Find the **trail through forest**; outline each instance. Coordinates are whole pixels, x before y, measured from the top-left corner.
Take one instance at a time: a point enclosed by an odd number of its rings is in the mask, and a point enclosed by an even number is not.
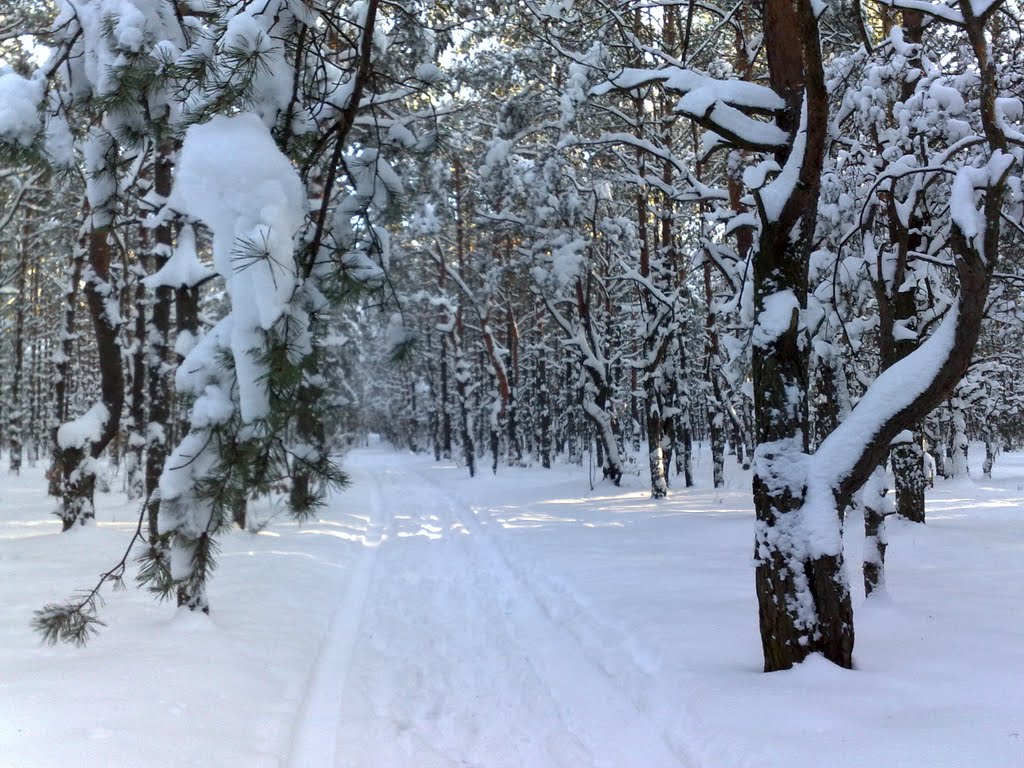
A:
[[[470,505],[394,453],[359,454],[352,468],[371,486],[366,553],[360,559],[325,643],[307,703],[311,717],[298,723],[302,748],[293,753],[292,766],[319,765],[318,754],[333,754],[338,766],[399,765],[618,766],[640,764],[654,768],[694,764],[672,753],[665,736],[559,622],[549,615],[530,584],[511,570],[489,526],[480,522]],[[334,715],[337,729],[330,728],[328,712]]]

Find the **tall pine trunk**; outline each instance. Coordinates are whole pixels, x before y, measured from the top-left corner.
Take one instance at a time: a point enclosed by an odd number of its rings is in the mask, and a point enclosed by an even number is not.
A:
[[[60,492],[62,504],[60,514],[65,531],[94,517],[94,497],[96,482],[96,462],[118,431],[124,399],[124,379],[120,344],[118,340],[119,318],[111,315],[111,306],[116,306],[116,293],[110,270],[111,251],[109,223],[94,218],[90,226],[87,249],[88,261],[82,271],[84,279],[84,293],[92,322],[99,365],[100,401],[78,420],[64,424],[58,431],[59,465],[62,471]]]
[[[159,531],[159,516],[160,502],[157,492],[159,479],[165,465],[173,437],[171,419],[172,397],[172,373],[175,368],[170,346],[171,318],[173,288],[161,284],[154,289],[145,338],[146,356],[146,392],[148,404],[148,416],[146,426],[145,492],[148,499],[147,518],[151,546],[164,546]],[[173,235],[170,223],[161,223],[154,231],[154,245],[150,260],[152,274],[160,270],[171,255],[173,247]],[[154,172],[154,190],[162,200],[171,193],[172,179],[171,152],[169,147],[161,147],[156,154]]]
[[[22,391],[24,375],[25,317],[27,300],[28,241],[31,231],[29,215],[27,209],[18,245],[17,286],[13,348],[14,364],[11,373],[10,395],[11,399],[8,427],[9,469],[14,474],[20,474],[23,448],[25,413]]]

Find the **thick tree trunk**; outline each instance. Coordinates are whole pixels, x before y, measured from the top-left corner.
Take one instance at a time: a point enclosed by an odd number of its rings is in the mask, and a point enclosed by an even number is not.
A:
[[[894,445],[890,453],[890,457],[894,475],[894,483],[896,494],[896,512],[900,517],[915,522],[925,523],[925,495],[926,479],[924,470],[925,462],[921,436],[915,433],[911,441]]]
[[[85,273],[85,294],[94,330],[99,365],[101,400],[84,418],[91,422],[73,427],[68,431],[84,433],[78,437],[68,436],[60,446],[62,475],[61,492],[62,503],[61,516],[65,531],[94,517],[94,495],[96,479],[95,462],[118,432],[124,399],[124,380],[117,322],[108,311],[116,294],[111,283],[109,229],[94,224],[88,236],[88,269]]]
[[[754,299],[758,322],[755,327],[752,360],[756,438],[753,489],[757,521],[755,555],[761,637],[766,672],[787,669],[816,651],[840,666],[851,668],[854,641],[852,603],[844,575],[841,546],[812,546],[804,522],[806,514],[818,517],[830,528],[840,529],[841,498],[833,508],[804,509],[811,502],[805,497],[808,488],[799,468],[806,459],[810,439],[807,402],[808,348],[801,338],[800,313],[806,308],[809,256],[813,247],[828,110],[817,25],[810,4],[788,0],[766,0],[764,7],[765,44],[772,87],[787,104],[777,123],[794,137],[794,144],[777,153],[776,160],[783,167],[796,152],[798,181],[774,217],[764,216],[758,250],[754,259]],[[806,114],[803,135],[797,139],[802,110]]]
[[[953,391],[968,366],[981,329],[992,270],[998,261],[1002,205],[1009,165],[1003,164],[1006,141],[995,114],[996,72],[982,21],[974,17],[970,4],[962,5],[967,35],[980,65],[981,117],[992,158],[983,184],[982,231],[965,233],[957,216],[952,217],[949,241],[961,290],[956,305],[925,344],[879,376],[847,419],[826,437],[814,456],[807,455],[806,352],[799,335],[799,318],[806,301],[807,265],[813,237],[828,114],[817,27],[810,3],[765,0],[765,41],[772,87],[788,104],[779,117],[779,127],[795,134],[802,110],[806,124],[792,150],[802,149],[796,180],[777,217],[764,216],[754,271],[756,325],[754,330],[753,365],[757,443],[753,492],[758,523],[755,549],[756,577],[766,670],[784,669],[818,651],[841,666],[851,666],[854,635],[849,593],[843,574],[839,516],[887,453],[892,441],[902,431],[916,423]],[[976,169],[968,166],[954,183],[978,185]],[[907,391],[907,380],[926,375],[922,387]],[[789,159],[789,151],[775,158],[783,167]],[[814,537],[806,528],[808,518],[814,518]]]

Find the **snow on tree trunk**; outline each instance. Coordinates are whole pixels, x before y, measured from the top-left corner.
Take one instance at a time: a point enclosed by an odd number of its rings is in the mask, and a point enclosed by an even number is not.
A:
[[[126,495],[131,499],[138,499],[145,494],[145,425],[147,412],[146,391],[146,323],[147,293],[137,269],[135,273],[133,334],[131,340],[130,371],[130,384],[127,409],[124,472],[124,484]],[[144,236],[139,239],[145,243]]]
[[[147,286],[153,290],[145,336],[146,388],[148,411],[145,434],[146,456],[144,485],[149,504],[147,511],[150,546],[161,543],[158,524],[160,501],[157,490],[170,448],[173,361],[170,345],[171,307],[174,283],[187,283],[195,274],[180,274],[168,280],[156,279],[174,255],[172,230],[169,223],[164,221],[155,228],[150,268],[154,277]],[[172,192],[171,146],[159,146],[154,158],[154,191],[160,200],[166,200]],[[194,233],[190,226],[180,232],[178,247],[188,252],[178,254],[174,262],[193,268],[196,263],[194,251]]]
[[[712,462],[713,484],[716,489],[724,486],[725,433],[726,412],[723,406],[721,388],[718,381],[720,361],[720,343],[718,329],[718,316],[713,305],[712,267],[708,260],[703,265],[703,278],[704,296],[707,312],[705,319],[705,388],[707,392],[708,420],[708,432]]]
[[[90,179],[87,260],[82,269],[85,297],[92,322],[99,364],[100,398],[85,414],[60,426],[57,432],[60,472],[61,520],[65,531],[94,517],[94,495],[96,483],[97,460],[118,432],[124,399],[124,378],[121,349],[118,337],[121,321],[117,293],[112,280],[110,230],[113,220],[109,209],[113,196],[106,156],[112,146],[110,137],[95,132],[90,148],[95,175]]]
[[[828,113],[817,24],[809,4],[770,0],[765,3],[765,40],[772,88],[787,105],[779,116],[779,127],[794,137],[791,144],[778,150],[775,158],[782,170],[776,180],[758,192],[762,228],[754,263],[755,321],[752,358],[756,439],[753,486],[756,515],[755,556],[761,637],[766,671],[786,669],[817,651],[840,666],[851,667],[854,638],[852,604],[843,571],[841,524],[842,500],[825,493],[809,498],[808,348],[801,337],[801,314],[806,308],[809,258],[813,246]]]
[[[932,452],[931,453],[935,467],[935,476],[945,478],[950,477],[950,463],[946,448],[946,442],[941,435],[935,439]],[[945,428],[940,423],[940,429]]]
[[[984,435],[985,453],[985,457],[982,469],[983,475],[986,479],[990,479],[997,453],[997,449],[995,440],[991,431],[986,431]]]
[[[26,211],[18,246],[15,323],[13,345],[14,363],[11,375],[10,393],[11,403],[8,419],[8,429],[9,467],[11,474],[20,474],[23,449],[23,425],[25,418],[23,399],[21,392],[23,382],[26,290],[28,237],[30,233],[29,217]]]
[[[952,429],[953,435],[951,449],[951,468],[950,477],[955,478],[965,478],[969,476],[968,457],[968,439],[966,433],[966,420],[963,402],[959,397],[955,397],[950,401]]]
[[[892,501],[888,494],[889,486],[884,467],[880,465],[872,474],[862,491],[863,498],[865,534],[863,562],[863,574],[865,593],[868,597],[876,591],[885,592],[885,554],[887,543],[885,528],[885,518],[894,512]]]
[[[925,523],[925,490],[926,484],[924,452],[922,446],[922,437],[917,433],[912,433],[909,441],[898,443],[893,446],[890,455],[894,476],[894,485],[896,493],[896,512],[900,517],[915,522]]]
[[[55,371],[53,427],[51,431],[52,445],[52,454],[51,465],[47,473],[49,496],[60,496],[61,480],[63,476],[62,461],[62,451],[57,439],[58,428],[68,419],[71,387],[71,366],[74,355],[75,333],[75,318],[78,301],[78,290],[83,259],[79,246],[72,254],[65,276],[66,286],[63,299],[60,337],[62,346],[52,355]]]
[[[537,412],[537,432],[536,436],[537,448],[543,467],[548,470],[551,466],[552,442],[551,432],[552,424],[550,398],[547,370],[547,361],[548,349],[542,342],[538,350],[538,359],[536,372]]]
[[[648,442],[648,459],[651,487],[651,494],[653,498],[664,498],[668,492],[668,487],[665,468],[665,458],[663,448],[663,424],[657,394],[652,386],[647,383],[650,377],[645,377],[645,390]]]
[[[470,387],[472,379],[472,375],[469,364],[465,359],[458,340],[456,340],[456,350],[454,358],[454,377],[459,416],[460,441],[462,445],[464,462],[470,477],[474,477],[476,472],[475,463],[476,452],[472,411],[469,404]]]

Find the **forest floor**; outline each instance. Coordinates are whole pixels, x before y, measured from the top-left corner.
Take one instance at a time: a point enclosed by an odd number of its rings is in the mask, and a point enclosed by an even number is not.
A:
[[[5,479],[0,496],[0,766],[16,768],[271,768],[425,768],[459,766],[490,768],[786,768],[803,765],[893,768],[1021,768],[1024,759],[1024,455],[1001,455],[992,478],[940,483],[929,496],[927,525],[890,524],[888,595],[864,602],[859,572],[863,525],[856,515],[848,520],[846,543],[857,618],[856,671],[843,671],[815,657],[788,673],[762,674],[752,573],[749,476],[733,468],[728,489],[680,489],[654,503],[639,477],[627,477],[623,488],[589,484],[586,467],[508,468],[470,480],[462,469],[382,448],[367,448],[346,457],[353,487],[333,498],[317,521],[300,525],[276,517],[258,533],[236,532],[225,537],[208,616],[178,612],[135,589],[109,596],[103,615],[108,627],[84,649],[42,646],[28,626],[33,610],[84,587],[118,558],[135,525],[133,507],[117,492],[100,496],[97,524],[61,535],[40,467]],[[269,518],[275,509],[263,504],[253,514]]]

